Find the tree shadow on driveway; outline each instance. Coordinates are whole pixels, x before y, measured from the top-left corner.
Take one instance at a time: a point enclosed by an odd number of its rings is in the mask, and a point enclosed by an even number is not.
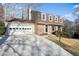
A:
[[[9,36],[3,36],[0,40],[0,45],[1,45],[6,41]]]

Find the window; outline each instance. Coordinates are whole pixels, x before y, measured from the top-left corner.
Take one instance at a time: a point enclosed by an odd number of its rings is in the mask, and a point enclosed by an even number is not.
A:
[[[55,21],[57,21],[57,18],[55,18]]]
[[[45,19],[45,15],[43,13],[43,19]]]
[[[19,28],[20,30],[22,29],[20,28]]]
[[[26,31],[26,28],[25,29]]]
[[[24,30],[24,28],[21,29]]]
[[[52,20],[52,17],[50,15],[50,20]]]
[[[48,32],[48,26],[46,24],[45,31],[46,32]]]
[[[29,28],[26,29],[29,30]]]
[[[14,30],[16,29],[14,28],[13,28]]]
[[[29,28],[30,30],[32,29],[30,28]]]
[[[50,14],[49,16],[49,20],[51,21],[52,20],[52,16]]]
[[[52,26],[52,30],[54,31],[54,26]]]
[[[54,21],[57,22],[58,22],[58,16],[55,16]]]
[[[46,14],[42,13],[41,14],[41,19],[42,21],[46,21]]]
[[[62,19],[60,19],[60,22],[62,22]]]
[[[55,30],[58,31],[58,26],[55,26]]]
[[[16,28],[17,30],[19,29],[17,28]]]
[[[12,30],[12,28],[8,28],[11,30]]]

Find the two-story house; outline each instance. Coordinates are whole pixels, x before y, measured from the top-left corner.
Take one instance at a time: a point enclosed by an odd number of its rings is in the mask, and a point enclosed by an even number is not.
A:
[[[63,25],[64,25],[62,17],[61,19],[60,16],[54,15],[52,15],[44,13],[37,11],[32,11],[32,20],[35,20],[35,25],[37,26],[35,26],[37,30],[36,31],[37,34],[42,34],[46,33],[51,34],[53,32],[58,31],[62,31]]]
[[[8,21],[8,27],[7,31],[8,35],[12,35],[25,34],[23,35],[30,34],[37,34],[41,35],[46,33],[51,34],[53,32],[58,31],[62,31],[64,23],[63,22],[63,18],[59,17],[61,16],[56,15],[52,15],[45,13],[39,12],[41,11],[36,11],[29,9],[28,12],[28,19],[22,20],[18,19],[20,20],[13,19],[10,21]]]

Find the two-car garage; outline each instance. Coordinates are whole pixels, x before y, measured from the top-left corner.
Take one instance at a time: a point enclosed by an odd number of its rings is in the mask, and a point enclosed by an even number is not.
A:
[[[30,34],[34,34],[35,30],[34,32],[34,24],[32,23],[25,23],[17,22],[13,22],[8,24],[7,33],[9,35],[25,35]]]

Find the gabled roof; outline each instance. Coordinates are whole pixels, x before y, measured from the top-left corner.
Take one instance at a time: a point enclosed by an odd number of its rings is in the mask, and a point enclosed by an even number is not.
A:
[[[32,20],[25,19],[25,20],[14,18],[13,19],[8,21],[9,22],[17,22],[28,23],[33,23]]]

